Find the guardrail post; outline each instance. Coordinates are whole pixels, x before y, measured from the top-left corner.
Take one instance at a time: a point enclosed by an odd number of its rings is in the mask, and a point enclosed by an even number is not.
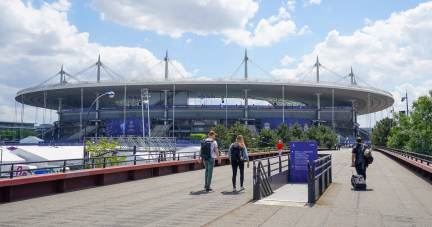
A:
[[[313,191],[312,195],[313,203],[315,203],[316,199],[316,182],[315,175],[316,177],[315,170],[315,162],[313,162],[312,165],[311,177],[312,181],[312,187]]]
[[[253,162],[253,198],[254,200],[258,200],[257,195],[257,183],[256,168],[255,162]]]
[[[63,169],[63,173],[65,173],[66,167],[66,161],[67,163],[66,159],[64,162]]]
[[[103,168],[107,167],[106,166],[106,158],[104,156],[103,163]]]
[[[271,172],[270,159],[267,159],[268,163],[268,167],[267,165],[268,169],[268,176],[269,178],[271,176]]]
[[[312,181],[313,183],[312,176],[312,172],[310,163],[308,160],[307,164],[308,172],[308,203],[314,203],[313,194],[314,196],[314,191]]]
[[[14,165],[12,163],[11,167],[10,178],[13,178],[13,169]]]
[[[281,161],[282,163],[281,157],[279,154],[279,173],[283,172],[282,171],[282,164]]]
[[[330,161],[329,166],[330,164],[329,173],[329,184],[333,183],[332,182],[332,155],[329,156]]]
[[[134,165],[136,165],[136,154],[134,157]]]
[[[261,174],[259,170],[255,171],[257,172],[256,183],[257,193],[256,191],[257,199],[258,201],[261,197]]]

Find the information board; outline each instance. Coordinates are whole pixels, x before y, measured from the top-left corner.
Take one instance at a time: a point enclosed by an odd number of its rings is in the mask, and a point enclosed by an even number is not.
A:
[[[290,176],[291,182],[307,182],[308,171],[307,170],[307,162],[309,161],[312,166],[313,161],[318,159],[318,155],[317,142],[315,141],[299,141],[297,142],[290,142]]]

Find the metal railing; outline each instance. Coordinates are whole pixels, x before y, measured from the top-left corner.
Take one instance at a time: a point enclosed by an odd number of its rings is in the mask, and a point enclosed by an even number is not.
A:
[[[286,154],[270,157],[253,160],[253,199],[258,200],[273,194],[273,190],[275,190],[281,186],[289,182],[289,173],[290,157],[290,153]],[[282,180],[284,182],[279,182],[280,179],[273,179],[272,177],[284,172],[287,174],[287,177]]]
[[[332,158],[330,154],[313,161],[312,166],[309,161],[307,162],[308,166],[308,203],[314,203],[324,192],[329,186],[332,182]]]
[[[379,147],[377,148],[392,152],[393,153],[398,154],[404,157],[411,159],[411,160],[420,161],[420,163],[421,163],[425,162],[428,166],[429,165],[432,163],[432,156],[418,153],[404,150],[394,148],[386,147]]]
[[[230,82],[245,83],[249,82],[250,83],[284,83],[296,85],[323,85],[339,87],[344,88],[355,88],[377,92],[385,94],[391,97],[393,97],[391,93],[380,89],[366,86],[362,86],[354,84],[348,84],[335,82],[317,81],[304,80],[290,79],[278,79],[252,78],[186,78],[147,78],[143,79],[133,79],[111,80],[90,81],[70,82],[60,85],[60,83],[36,86],[24,89],[17,92],[17,96],[25,93],[31,91],[43,88],[64,87],[70,87],[78,85],[87,85],[95,84],[93,85],[110,84],[117,85],[121,84],[152,83],[157,83],[178,82],[180,83],[195,82],[222,83]]]
[[[90,143],[94,144],[98,144],[101,140],[102,141],[110,143],[114,142],[118,143],[117,150],[133,150],[135,147],[139,151],[156,151],[161,152],[176,151],[176,138],[172,137],[90,137],[85,140],[92,142]]]
[[[199,151],[187,152],[176,151],[148,152],[143,153],[138,151],[133,155],[104,156],[98,157],[83,158],[75,159],[50,160],[27,162],[0,163],[0,176],[4,177],[3,174],[7,173],[9,178],[13,178],[13,177],[37,174],[35,171],[42,170],[54,170],[54,172],[62,172],[82,169],[103,168],[107,166],[126,165],[133,162],[133,165],[145,163],[186,160],[191,159],[197,159],[199,155]],[[45,166],[31,169],[23,169],[24,166],[28,167],[33,164],[45,164]],[[226,156],[229,150],[220,150],[221,156]],[[111,158],[126,158],[126,160],[114,161],[110,161]],[[259,148],[255,148],[259,152],[266,151],[266,150]],[[108,153],[117,153],[122,151],[113,150]],[[103,160],[103,162],[99,162],[99,160]],[[6,171],[2,171],[3,169],[7,169]],[[19,173],[26,173],[24,174],[17,174]],[[254,151],[249,153],[255,153]]]
[[[129,155],[107,156],[74,159],[60,160],[50,160],[27,162],[22,162],[6,163],[0,164],[0,170],[3,169],[3,166],[8,167],[10,166],[9,170],[5,171],[0,171],[0,175],[7,173],[9,174],[9,178],[13,178],[15,174],[17,176],[19,175],[14,173],[26,172],[24,173],[32,175],[34,172],[40,170],[58,170],[56,172],[65,172],[68,170],[72,171],[82,169],[105,168],[109,166],[128,165],[128,163],[133,163],[133,165],[154,162],[177,161],[187,159],[196,159],[200,152],[168,152],[156,153],[152,154],[150,153],[142,154]],[[55,163],[51,165],[46,165],[43,167],[39,167],[31,169],[23,169],[22,166],[26,166],[34,164],[45,164],[47,163]],[[109,160],[114,158],[117,159],[125,158],[125,160],[111,161]],[[22,168],[15,168],[20,166]]]

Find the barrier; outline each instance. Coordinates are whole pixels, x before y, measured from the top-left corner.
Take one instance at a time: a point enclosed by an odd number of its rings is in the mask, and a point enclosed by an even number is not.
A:
[[[379,147],[375,150],[379,151],[387,156],[400,163],[415,171],[425,177],[430,179],[428,180],[432,180],[432,156],[417,153],[403,150],[399,149],[384,147]]]
[[[29,176],[18,177],[10,179],[6,178],[0,180],[0,202],[9,202],[18,199],[44,195],[48,194],[61,192],[93,186],[97,186],[152,177],[200,169],[205,167],[195,159],[181,160],[158,162],[150,163],[119,166],[91,169],[80,170]],[[254,153],[248,154],[250,161],[262,158],[279,155],[276,150],[271,152]],[[229,164],[229,160],[227,156],[221,156],[222,162],[220,163],[216,162],[215,166],[225,165]]]
[[[322,196],[325,191],[330,185],[332,182],[332,164],[331,155],[327,155],[323,157],[313,161],[312,166],[308,160],[308,203],[314,203],[321,196]]]
[[[271,195],[273,191],[285,185],[289,182],[290,172],[289,173],[290,160],[290,156],[289,151],[284,151],[284,153],[289,152],[286,154],[284,154],[273,157],[268,157],[260,159],[253,160],[253,199],[258,200],[264,197]],[[277,172],[276,174],[272,175],[272,172]],[[276,168],[273,169],[271,168],[276,165]],[[282,169],[286,168],[286,170]]]

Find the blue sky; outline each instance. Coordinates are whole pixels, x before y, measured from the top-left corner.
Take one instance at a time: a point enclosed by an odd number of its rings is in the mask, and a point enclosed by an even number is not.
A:
[[[99,53],[103,62],[130,79],[163,58],[168,48],[170,57],[185,75],[199,77],[229,77],[242,61],[246,47],[251,59],[276,77],[291,78],[312,64],[319,54],[321,63],[342,75],[347,75],[352,65],[356,75],[376,87],[392,92],[396,101],[395,110],[403,110],[406,105],[399,100],[407,87],[410,97],[425,95],[432,87],[431,73],[432,69],[431,55],[432,17],[429,13],[432,8],[432,3],[424,1],[377,1],[301,0],[293,1],[213,0],[158,1],[88,0],[23,1],[17,0],[5,0],[0,3],[0,17],[5,25],[0,28],[0,48],[6,47],[0,55],[0,66],[3,70],[0,80],[4,89],[12,92],[0,94],[1,119],[10,119],[14,108],[13,94],[20,89],[36,85],[55,73],[63,62],[67,71],[74,73],[96,61]],[[251,77],[268,77],[251,65],[249,69]],[[10,79],[15,76],[20,76],[24,82],[20,83]],[[336,77],[326,74],[328,81],[335,81]],[[291,60],[283,64],[283,58]],[[243,76],[241,70],[237,77]]]

